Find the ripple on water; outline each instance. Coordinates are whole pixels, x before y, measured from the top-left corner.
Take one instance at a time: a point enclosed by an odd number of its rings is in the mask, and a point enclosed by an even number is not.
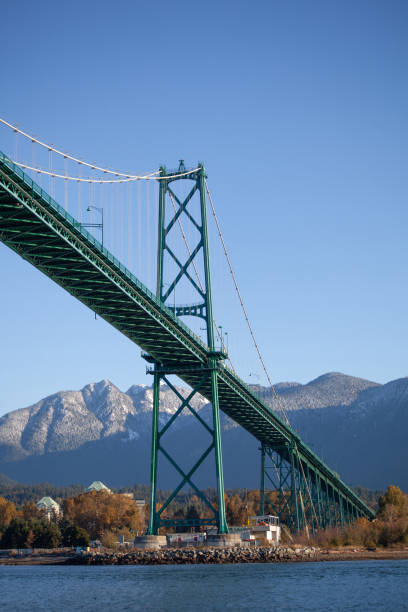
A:
[[[408,610],[408,561],[370,561],[366,562],[338,562],[320,563],[160,566],[100,566],[96,567],[76,566],[62,567],[54,566],[4,566],[0,568],[0,606],[2,610],[46,611],[76,610],[87,611],[120,610],[185,611],[264,610],[305,612],[351,610],[363,611],[368,610],[397,612]]]

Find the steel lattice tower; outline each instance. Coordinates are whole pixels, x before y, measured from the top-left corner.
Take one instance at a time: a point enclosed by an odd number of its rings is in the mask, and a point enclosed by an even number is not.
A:
[[[200,163],[196,173],[179,177],[185,168],[182,159],[178,171],[167,173],[165,168],[161,168],[161,175],[164,179],[160,181],[158,231],[157,276],[156,296],[164,303],[175,293],[176,287],[184,277],[193,287],[198,297],[198,302],[187,306],[167,305],[179,317],[186,315],[199,317],[205,321],[207,341],[209,350],[207,363],[199,368],[200,381],[184,399],[167,377],[171,374],[181,374],[191,371],[191,365],[173,361],[171,354],[163,361],[150,360],[154,364],[151,372],[154,376],[153,391],[153,415],[152,438],[150,515],[148,534],[155,535],[161,525],[186,524],[185,520],[168,519],[162,518],[162,514],[177,494],[186,484],[190,485],[205,503],[212,514],[212,518],[186,521],[191,525],[206,524],[217,524],[219,534],[228,533],[225,512],[224,490],[218,390],[218,363],[227,356],[223,348],[217,351],[215,346],[211,288],[210,261],[205,190],[205,169]],[[212,442],[201,455],[187,474],[161,445],[162,437],[185,408],[189,409],[211,436]],[[199,233],[199,240],[183,264],[176,255],[168,242],[169,234],[184,214]],[[156,493],[159,450],[179,473],[181,481],[158,511]],[[217,508],[207,499],[194,483],[192,476],[211,452],[214,452],[217,488]],[[166,383],[178,397],[180,403],[176,412],[167,424],[159,430],[159,414],[161,381]],[[208,425],[192,407],[191,401],[204,384],[211,383],[212,413],[212,427]],[[183,201],[172,191],[172,182],[181,180],[192,182],[192,187]],[[198,283],[188,269],[200,257],[204,275],[204,283]],[[164,285],[165,268],[169,257],[179,269],[171,282]],[[189,209],[189,205],[197,195],[199,199],[199,216]]]

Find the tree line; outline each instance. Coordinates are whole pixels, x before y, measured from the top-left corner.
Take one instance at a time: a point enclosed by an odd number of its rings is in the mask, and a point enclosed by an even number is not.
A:
[[[140,516],[137,506],[133,499],[117,494],[104,491],[93,491],[88,493],[82,493],[73,497],[62,500],[60,515],[55,513],[50,516],[43,510],[39,509],[33,502],[26,502],[20,507],[0,496],[0,548],[4,549],[15,548],[54,548],[62,546],[89,546],[90,540],[108,538],[114,542],[121,534],[128,538],[132,534],[140,534],[144,529],[144,516]]]
[[[110,548],[122,536],[127,540],[144,532],[147,522],[148,504],[142,516],[134,499],[123,495],[102,490],[79,494],[60,500],[62,513],[48,516],[31,501],[26,501],[20,506],[4,497],[0,497],[0,548],[53,548],[61,546],[87,546],[91,540],[97,539]],[[318,530],[312,537],[317,545],[337,546],[344,545],[385,546],[408,542],[408,496],[397,487],[391,485],[378,500],[377,518],[372,522],[362,518],[347,526]],[[260,498],[259,490],[234,490],[225,495],[227,521],[230,526],[242,526],[247,524],[250,516],[259,514]],[[209,513],[205,502],[201,497],[185,491],[163,514],[163,518],[194,519],[208,517]],[[274,514],[278,492],[270,492],[265,502],[265,512]],[[209,489],[205,492],[216,508],[216,490]],[[294,540],[301,541],[305,534],[297,534]],[[180,526],[179,531],[190,529]],[[310,542],[310,529],[308,536]]]
[[[67,486],[56,486],[49,483],[29,484],[19,483],[0,473],[0,496],[18,506],[30,501],[35,502],[45,496],[49,496],[59,502],[64,499],[73,497],[83,493],[86,488],[82,485],[74,484]],[[150,494],[150,486],[137,483],[132,485],[117,488],[110,486],[111,490],[116,493],[132,492],[135,499],[144,500],[148,505]],[[377,511],[379,497],[383,495],[384,491],[375,491],[359,486],[352,488],[364,502]],[[172,504],[173,512],[184,511],[191,505],[191,500],[196,495],[194,491],[188,489],[179,492]],[[253,496],[253,490],[242,488],[232,488],[225,491],[228,498],[239,497],[243,505],[246,505],[247,497]],[[163,503],[172,491],[157,489],[157,501]],[[208,488],[203,490],[203,494],[210,500],[216,500],[217,493],[215,488]],[[259,506],[254,513],[259,514]]]
[[[324,530],[317,531],[311,538],[315,545],[322,547],[355,546],[362,546],[369,548],[396,546],[408,544],[408,495],[402,492],[399,487],[390,485],[384,494],[379,497],[378,501],[376,518],[371,521],[365,518],[359,518],[351,524],[343,527],[329,527]],[[300,543],[310,539],[307,533],[300,533],[294,538]]]

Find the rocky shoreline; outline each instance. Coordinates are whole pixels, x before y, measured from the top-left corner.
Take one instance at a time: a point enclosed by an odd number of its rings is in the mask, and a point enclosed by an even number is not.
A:
[[[135,549],[123,552],[113,551],[98,551],[94,550],[78,553],[71,551],[51,551],[40,553],[35,552],[22,556],[14,555],[0,558],[0,565],[86,565],[90,566],[113,565],[175,565],[208,564],[275,563],[310,562],[345,561],[389,560],[408,560],[408,547],[400,548],[385,548],[373,550],[361,547],[357,548],[347,547],[332,549],[324,549],[312,547],[295,547],[280,546],[276,547],[248,547],[220,548],[200,547],[168,548],[156,550],[147,550]]]
[[[91,551],[82,553],[65,560],[66,565],[146,565],[211,564],[264,563],[307,562],[326,561],[375,560],[387,560],[408,559],[408,549],[388,549],[368,550],[363,548],[355,549],[322,549],[311,547],[279,547],[270,547],[198,548],[194,547],[154,550],[136,550],[124,552],[105,551],[101,552]]]
[[[207,547],[203,548],[191,547],[173,548],[154,550],[134,550],[126,552],[117,552],[111,551],[97,552],[91,551],[82,553],[70,559],[66,560],[66,564],[91,565],[152,565],[197,564],[223,564],[246,563],[257,563],[313,560],[319,550],[312,547],[301,548],[273,547],[241,547],[215,548]]]

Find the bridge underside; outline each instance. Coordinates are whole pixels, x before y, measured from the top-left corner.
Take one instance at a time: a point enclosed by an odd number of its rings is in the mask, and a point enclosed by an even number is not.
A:
[[[212,401],[210,377],[204,376],[211,356],[208,347],[128,270],[58,204],[5,156],[0,153],[0,240],[112,325],[149,355],[168,374],[173,373],[194,389],[199,387],[201,395]],[[374,517],[373,511],[332,471],[328,468],[276,414],[269,406],[263,403],[239,377],[218,360],[217,371],[220,409],[260,441],[264,458],[273,458],[275,473],[279,472],[279,460],[291,467],[291,477],[286,480],[287,490],[280,486],[280,501],[275,497],[275,512],[289,512],[294,528],[301,528],[305,522],[322,526],[337,520],[343,522],[359,516]],[[293,501],[287,500],[290,491]]]

